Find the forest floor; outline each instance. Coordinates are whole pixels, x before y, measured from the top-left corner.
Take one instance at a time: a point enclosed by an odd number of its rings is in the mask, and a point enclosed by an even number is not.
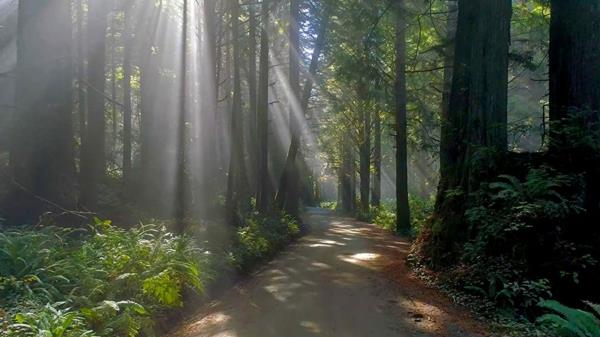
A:
[[[329,211],[317,209],[310,209],[304,221],[311,227],[309,233],[256,273],[202,309],[172,332],[172,337],[302,337],[314,336],[335,337],[409,337],[432,336],[456,337],[489,336],[486,326],[472,318],[467,310],[457,306],[438,291],[427,287],[413,274],[404,262],[410,246],[408,242],[376,227],[353,219],[340,217]]]

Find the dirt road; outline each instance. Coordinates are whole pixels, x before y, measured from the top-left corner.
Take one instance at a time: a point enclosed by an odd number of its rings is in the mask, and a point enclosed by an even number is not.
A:
[[[203,309],[192,319],[178,329],[173,335],[177,337],[358,337],[487,336],[484,327],[436,291],[428,288],[412,275],[403,262],[410,244],[373,226],[347,218],[341,218],[328,211],[313,209],[306,215],[306,222],[312,227],[310,233],[288,249],[254,276],[231,290],[211,305]]]

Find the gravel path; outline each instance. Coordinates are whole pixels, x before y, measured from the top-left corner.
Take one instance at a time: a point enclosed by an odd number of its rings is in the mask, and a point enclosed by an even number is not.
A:
[[[436,291],[428,288],[412,275],[403,262],[410,244],[374,226],[347,218],[342,218],[328,211],[311,208],[304,221],[310,225],[310,234],[304,237],[257,273],[228,292],[221,298],[201,310],[174,333],[173,337],[351,337],[488,336],[483,327],[465,312]]]

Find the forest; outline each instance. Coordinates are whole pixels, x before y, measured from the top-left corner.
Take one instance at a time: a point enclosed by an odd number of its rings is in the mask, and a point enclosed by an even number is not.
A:
[[[286,337],[499,336],[600,337],[600,0],[0,0],[0,337]]]

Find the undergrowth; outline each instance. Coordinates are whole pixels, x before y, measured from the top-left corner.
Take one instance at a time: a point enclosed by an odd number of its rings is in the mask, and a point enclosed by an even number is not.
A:
[[[176,308],[182,308],[192,294],[202,295],[206,286],[231,267],[246,273],[282,248],[299,234],[299,224],[289,216],[263,218],[252,214],[236,232],[222,256],[199,248],[199,244],[190,237],[174,235],[168,232],[166,225],[157,224],[143,225],[126,230],[115,227],[108,221],[98,221],[87,228],[74,229],[48,226],[40,226],[10,229],[0,233],[0,337],[31,336],[58,337],[80,337],[157,336],[155,321]]]
[[[466,202],[464,242],[455,242],[458,254],[453,262],[438,269],[438,273],[422,272],[458,302],[468,305],[480,315],[493,319],[510,336],[600,336],[597,306],[583,303],[587,299],[598,302],[600,294],[597,286],[600,281],[600,234],[597,217],[600,212],[598,202],[598,169],[600,161],[600,134],[598,126],[582,129],[584,114],[573,114],[554,127],[555,137],[547,153],[526,157],[523,163],[516,154],[505,154],[496,162],[486,162],[480,169],[475,162],[471,164],[477,176],[484,177],[477,188],[468,195]],[[428,260],[419,255],[420,248],[431,243],[430,228],[422,233],[409,259],[417,270],[423,271]],[[431,227],[435,222],[435,215],[425,225]],[[544,323],[542,328],[533,323],[541,316],[540,324]]]
[[[244,225],[237,230],[232,250],[229,255],[230,263],[240,271],[246,272],[253,269],[258,264],[271,256],[289,243],[300,234],[300,224],[293,217],[283,214],[279,216],[262,217],[257,214],[253,214],[244,220]]]
[[[411,226],[410,237],[416,237],[420,233],[426,222],[431,215],[433,208],[435,202],[433,198],[424,198],[410,194],[409,199]],[[396,204],[392,201],[386,201],[379,207],[374,207],[371,209],[371,213],[366,220],[373,221],[377,226],[386,230],[392,231],[396,231]]]
[[[186,288],[201,293],[210,275],[203,252],[194,246],[189,238],[168,233],[163,225],[144,225],[128,230],[116,228],[107,221],[98,221],[87,229],[69,229],[53,227],[40,227],[8,230],[0,234],[0,304],[3,322],[0,336],[137,336],[142,332],[149,337],[153,335],[153,317],[165,310],[182,306]]]

